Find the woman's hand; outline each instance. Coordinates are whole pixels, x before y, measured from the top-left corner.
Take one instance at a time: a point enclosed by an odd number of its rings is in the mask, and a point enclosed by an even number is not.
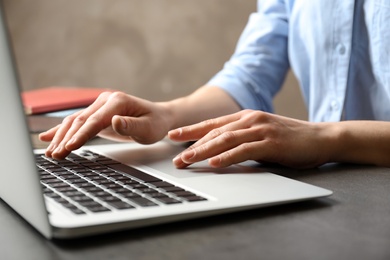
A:
[[[140,143],[146,144],[153,143],[162,139],[166,135],[170,128],[170,118],[168,110],[162,105],[131,96],[121,92],[105,92],[100,95],[92,105],[85,109],[65,118],[61,124],[43,133],[41,133],[39,137],[42,141],[51,142],[46,151],[46,155],[57,159],[61,159],[65,157],[72,151],[80,147],[96,135],[106,138],[118,141],[127,141],[134,140]]]
[[[204,121],[200,123],[170,131],[168,136],[175,141],[191,141],[198,140],[195,144],[190,147],[174,158],[173,163],[179,168],[184,168],[194,163],[207,159],[210,167],[224,167],[249,160],[274,163],[296,168],[308,168],[320,165],[328,161],[330,152],[333,148],[331,124],[322,123],[316,124],[280,116],[259,111],[245,110],[237,113],[209,120]]]

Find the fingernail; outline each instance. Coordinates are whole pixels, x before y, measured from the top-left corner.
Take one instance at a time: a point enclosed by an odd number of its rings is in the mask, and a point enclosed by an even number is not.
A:
[[[78,148],[77,142],[78,140],[74,135],[64,146],[63,148],[67,150],[73,150]]]
[[[173,159],[172,161],[176,168],[180,169],[184,168],[188,166],[188,164],[184,163],[181,158],[180,154],[178,155],[174,158]]]
[[[180,136],[181,136],[183,131],[182,128],[178,128],[176,132],[177,135]]]
[[[51,153],[57,148],[57,145],[52,143],[50,143],[50,144],[47,148],[46,150]]]
[[[51,143],[47,146],[46,150],[52,150],[54,146],[54,145],[55,144]]]
[[[51,157],[54,147],[54,144],[51,143],[46,149],[45,154],[46,156]]]
[[[182,132],[182,128],[177,128],[179,129],[175,129],[168,132],[170,133],[167,134],[177,136],[181,136]]]
[[[52,155],[60,153],[60,149],[61,151],[60,147],[57,147],[57,148],[53,150]]]
[[[75,143],[76,139],[77,138],[73,137],[66,143],[66,146],[71,145],[73,145]]]
[[[191,162],[189,161],[194,158],[196,154],[194,150],[192,150],[182,153],[181,158],[183,161],[189,163],[187,162]]]
[[[122,118],[120,118],[120,121],[123,129],[126,129],[127,128],[127,124],[126,120],[125,120]]]
[[[221,165],[221,158],[218,156],[214,157],[209,159],[209,165],[212,167],[220,167]]]
[[[174,164],[177,165],[180,163],[181,159],[180,154],[176,156],[175,156],[172,161],[173,161]]]

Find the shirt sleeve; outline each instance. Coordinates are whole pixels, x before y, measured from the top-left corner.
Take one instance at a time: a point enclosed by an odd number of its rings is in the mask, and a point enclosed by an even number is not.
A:
[[[287,45],[288,27],[288,23],[286,7],[283,0],[258,0],[258,8],[257,12],[250,15],[248,22],[239,40],[234,53],[228,62],[226,62],[222,70],[213,77],[207,84],[220,87],[229,93],[243,109],[253,109],[273,112],[273,107],[272,102],[275,95],[280,89],[282,85],[289,67]]]

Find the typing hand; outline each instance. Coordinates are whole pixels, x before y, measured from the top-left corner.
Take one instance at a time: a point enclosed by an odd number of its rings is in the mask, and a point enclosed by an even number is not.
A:
[[[325,125],[315,124],[307,122],[258,111],[245,110],[237,113],[205,121],[200,123],[170,131],[168,135],[173,141],[191,141],[198,140],[197,142],[174,158],[173,162],[177,168],[184,168],[194,163],[207,159],[210,167],[224,167],[249,160],[274,163],[296,168],[305,168],[314,167],[322,164],[328,160],[327,153],[327,145],[329,145],[327,131],[323,131]]]
[[[153,143],[163,138],[167,133],[169,129],[167,121],[166,110],[158,104],[134,97],[121,92],[105,92],[100,95],[92,105],[85,109],[65,118],[61,124],[39,135],[41,141],[51,142],[46,151],[46,156],[52,157],[56,159],[62,159],[68,155],[71,151],[79,148],[92,138],[97,135],[110,139],[120,141],[128,141],[133,140],[144,144]]]

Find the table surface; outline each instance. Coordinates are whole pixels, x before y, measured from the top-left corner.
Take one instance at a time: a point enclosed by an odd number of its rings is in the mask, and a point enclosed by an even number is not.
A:
[[[1,259],[97,259],[258,259],[390,259],[390,169],[386,168],[367,166],[329,164],[319,168],[310,170],[294,170],[277,166],[266,168],[271,172],[332,190],[334,194],[327,198],[240,212],[125,231],[68,241],[46,240],[6,205],[0,199],[0,245]],[[35,146],[41,146],[34,141]]]

